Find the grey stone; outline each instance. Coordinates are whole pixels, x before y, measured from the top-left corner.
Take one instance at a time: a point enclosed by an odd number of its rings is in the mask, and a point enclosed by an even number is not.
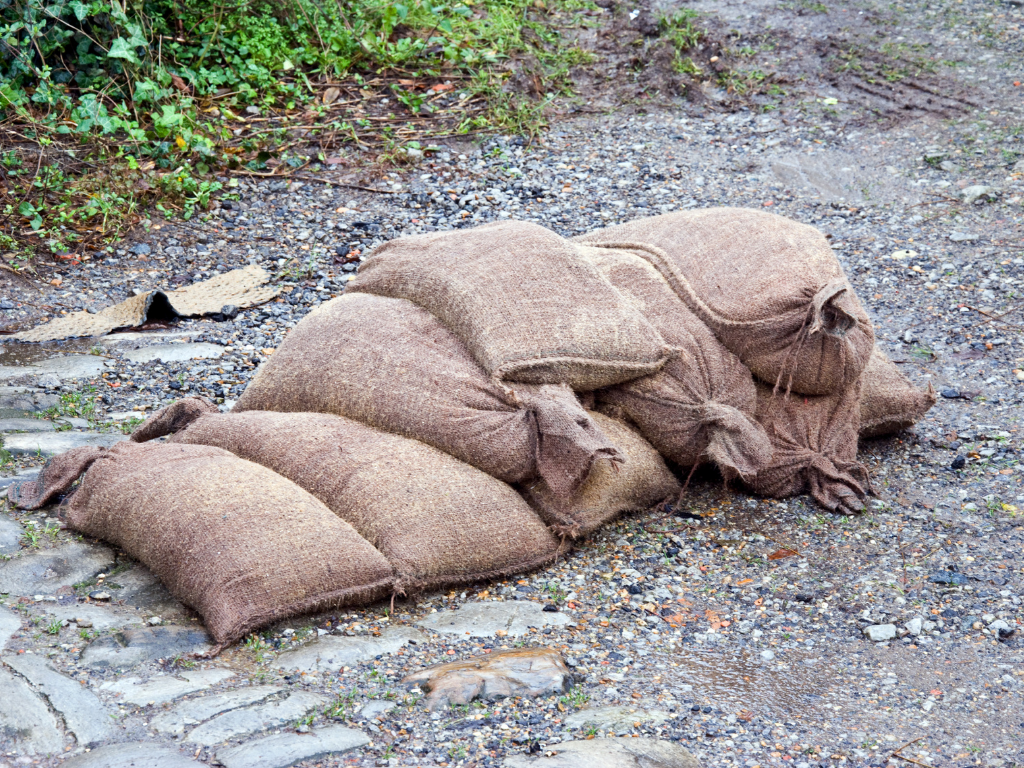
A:
[[[651,738],[629,739],[598,739],[562,742],[548,747],[537,757],[518,755],[506,758],[502,764],[503,768],[699,768],[699,762],[686,750],[677,744]]]
[[[6,419],[0,419],[0,432],[52,432],[55,428],[53,422],[42,419],[22,418],[10,418]]]
[[[236,675],[234,671],[222,668],[214,668],[203,670],[180,671],[173,676],[157,677],[145,682],[135,678],[125,678],[103,684],[99,690],[118,695],[118,702],[130,703],[138,706],[157,705],[169,702],[188,694],[204,690]]]
[[[34,654],[20,654],[2,657],[3,662],[27,679],[43,695],[49,700],[51,707],[61,715],[68,730],[72,732],[80,745],[91,746],[109,738],[112,732],[104,707],[98,697],[79,683],[61,674],[48,665],[42,658]]]
[[[955,172],[960,170],[959,166],[955,162],[948,160],[944,160],[939,163],[939,168],[944,171],[949,172]]]
[[[0,700],[3,704],[3,716],[0,720],[0,743],[14,747],[21,753],[29,755],[56,753],[62,750],[64,741],[56,719],[41,698],[34,693],[25,681],[0,667]]]
[[[897,629],[895,625],[891,624],[885,624],[881,625],[872,625],[864,628],[863,631],[867,638],[874,642],[881,642],[894,639],[897,634]]]
[[[11,637],[20,629],[22,621],[20,615],[5,608],[0,608],[0,650],[4,649]]]
[[[648,710],[625,706],[591,708],[580,710],[564,718],[565,725],[576,728],[592,725],[604,730],[618,733],[632,730],[634,723],[640,722],[656,727],[672,719],[673,715],[668,712],[660,710]]]
[[[315,708],[324,707],[329,700],[324,696],[303,691],[291,693],[285,698],[253,707],[233,710],[217,716],[189,732],[184,739],[188,742],[208,746],[219,744],[231,739],[243,737],[272,728],[292,723],[303,717]]]
[[[113,333],[103,337],[98,341],[105,346],[113,346],[125,343],[145,342],[164,341],[172,339],[190,336],[193,331],[180,331],[142,332],[131,332]]]
[[[128,439],[126,435],[111,433],[81,432],[54,432],[6,435],[4,439],[4,448],[14,455],[30,455],[53,456],[81,446],[91,446],[110,447],[117,443]]]
[[[391,711],[396,705],[391,702],[379,700],[372,700],[363,706],[358,713],[358,717],[365,720],[375,719]]]
[[[330,754],[339,754],[370,744],[370,739],[359,731],[341,726],[333,726],[315,731],[307,735],[284,733],[261,738],[240,746],[216,752],[217,760],[227,768],[286,768],[304,760],[318,759]]]
[[[167,618],[174,614],[184,612],[184,607],[167,589],[151,571],[141,565],[117,575],[114,581],[119,588],[113,590],[114,596],[118,602],[136,609]]]
[[[104,370],[104,359],[95,355],[69,355],[64,357],[53,358],[20,366],[0,366],[0,381],[7,381],[24,376],[37,376],[52,375],[62,380],[69,379],[92,378],[99,375]]]
[[[158,732],[176,735],[182,734],[188,726],[200,724],[222,713],[265,701],[269,698],[284,692],[285,688],[274,686],[252,686],[190,700],[178,704],[168,711],[161,714],[152,720],[151,727]]]
[[[922,630],[924,621],[922,617],[914,617],[905,624],[905,627],[909,634],[916,636],[920,635]]]
[[[142,620],[136,616],[117,613],[111,608],[85,604],[68,606],[56,604],[51,605],[43,604],[42,608],[48,614],[58,619],[77,623],[81,626],[87,626],[98,631],[123,628],[123,627],[142,624]]]
[[[52,594],[62,587],[68,587],[91,578],[111,566],[114,561],[114,554],[108,547],[80,542],[73,542],[54,549],[28,553],[13,559],[0,566],[0,593],[19,595]]]
[[[122,353],[125,358],[132,362],[138,363],[147,362],[159,359],[164,362],[177,362],[195,359],[205,359],[219,357],[224,353],[224,347],[208,343],[175,343],[173,344],[154,345],[132,350],[127,350]]]
[[[504,631],[508,637],[518,637],[527,633],[530,627],[541,628],[548,626],[561,626],[569,623],[569,617],[557,612],[543,612],[543,604],[529,601],[509,601],[505,602],[485,602],[467,603],[458,611],[444,610],[425,617],[416,623],[435,632],[463,637],[495,637],[498,631]]]
[[[104,746],[76,756],[60,764],[62,768],[193,768],[206,765],[190,759],[173,749],[156,743],[132,742]]]
[[[415,642],[422,642],[426,639],[421,632],[410,628],[400,627],[393,627],[382,633],[380,637],[349,637],[325,636],[298,649],[280,654],[276,662],[279,669],[309,672],[321,671],[326,672],[337,671],[346,666],[351,666],[380,655],[393,653],[411,640]]]
[[[998,191],[993,187],[986,185],[973,185],[962,189],[961,194],[964,200],[965,204],[969,205],[983,198],[990,200],[995,200],[998,196]]]
[[[170,659],[180,655],[199,654],[207,652],[212,646],[209,637],[202,628],[160,626],[125,630],[94,641],[83,651],[81,659],[83,665],[94,668],[128,668],[155,659]]]
[[[949,239],[954,242],[972,242],[980,239],[978,235],[959,232],[953,232],[949,235]]]
[[[10,554],[17,552],[21,549],[20,541],[24,533],[24,529],[18,521],[12,519],[5,514],[0,513],[0,554]]]

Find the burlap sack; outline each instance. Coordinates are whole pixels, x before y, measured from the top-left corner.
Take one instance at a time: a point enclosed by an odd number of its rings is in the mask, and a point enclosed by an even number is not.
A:
[[[525,222],[505,221],[475,228],[398,239],[382,245],[370,254],[346,290],[408,299],[431,312],[461,340],[484,369],[495,379],[531,383],[565,383],[577,390],[592,390],[656,371],[665,361],[664,344],[653,327],[626,303],[578,255],[569,242],[541,226]]]
[[[601,411],[628,419],[662,456],[684,467],[708,461],[715,462],[726,478],[752,476],[771,459],[771,443],[754,417],[756,406],[755,384],[750,373],[740,360],[721,344],[695,314],[690,311],[651,264],[631,251],[580,246],[581,256],[591,262],[658,331],[666,342],[679,351],[659,372],[595,392]]]
[[[50,460],[62,469],[45,473],[51,484],[18,491],[14,498],[49,499],[68,490],[70,479],[88,469],[79,486],[60,510],[70,529],[108,541],[148,566],[177,598],[198,611],[214,639],[223,645],[277,620],[309,612],[371,603],[389,594],[394,583],[393,570],[383,555],[313,496],[282,476],[219,448],[193,445],[121,443],[108,450],[76,449]]]
[[[935,392],[930,382],[926,390],[922,390],[913,385],[884,353],[876,347],[873,352],[863,375],[863,388],[860,406],[860,437],[868,438],[891,434],[909,428],[923,417],[936,401]]]
[[[593,412],[592,417],[603,431],[613,439],[625,456],[624,464],[600,463],[577,493],[568,500],[556,497],[543,481],[520,484],[519,490],[530,504],[559,535],[575,537],[588,534],[615,518],[622,512],[646,510],[667,498],[677,496],[681,490],[680,482],[667,467],[658,452],[631,427],[624,422]]]
[[[769,464],[748,481],[750,488],[758,494],[780,498],[807,492],[822,506],[831,511],[858,512],[863,510],[861,499],[870,489],[870,482],[865,467],[857,461],[857,435],[861,385],[860,381],[836,394],[816,397],[775,392],[767,385],[757,383],[758,408],[757,417],[772,441],[774,452]]]
[[[619,460],[614,446],[601,434],[568,388],[554,385],[517,385],[512,393],[488,378],[460,341],[428,312],[409,301],[353,293],[325,303],[304,318],[254,376],[233,411],[261,410],[332,413],[387,431],[427,443],[508,483],[543,477],[555,492],[564,496],[576,491],[598,459]]]
[[[483,580],[530,570],[553,560],[559,551],[559,541],[509,486],[427,445],[330,414],[251,411],[236,414],[202,413],[191,397],[155,413],[130,439],[157,437],[166,424],[179,429],[170,442],[216,446],[279,473],[315,496],[385,555],[397,571],[397,588],[404,592]],[[194,417],[187,426],[174,412]]]
[[[740,208],[713,208],[655,216],[592,232],[575,239],[582,244],[633,249],[656,266],[677,293],[728,348],[742,360],[758,379],[783,390],[812,395],[835,393],[853,384],[867,364],[874,342],[872,325],[826,240],[817,229],[770,213]]]

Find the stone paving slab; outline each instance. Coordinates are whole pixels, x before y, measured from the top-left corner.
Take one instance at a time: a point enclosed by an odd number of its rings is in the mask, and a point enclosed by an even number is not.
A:
[[[51,432],[55,430],[55,424],[51,421],[43,419],[21,418],[6,418],[0,420],[0,432],[6,433],[13,432]]]
[[[54,375],[61,379],[69,379],[92,378],[100,374],[104,369],[104,358],[94,355],[68,355],[20,366],[0,366],[0,382],[14,379],[24,376],[38,376],[50,374]]]
[[[28,685],[23,679],[0,667],[0,698],[4,714],[0,722],[0,738],[23,755],[53,754],[63,750],[64,740],[56,719],[43,701]]]
[[[22,620],[20,615],[13,611],[4,608],[0,608],[0,650],[4,649],[7,643],[15,632],[21,628]]]
[[[701,768],[696,759],[684,748],[671,742],[649,738],[632,738],[628,739],[597,739],[565,742],[549,746],[537,757],[517,755],[505,759],[502,763],[503,768]]]
[[[0,565],[0,592],[20,596],[41,594],[52,595],[62,587],[69,587],[91,578],[113,565],[115,559],[113,551],[105,546],[76,541],[53,549],[27,553]]]
[[[157,677],[145,682],[137,678],[127,678],[105,683],[100,686],[100,690],[118,695],[117,702],[142,706],[163,704],[189,694],[204,690],[225,680],[235,677],[236,673],[232,670],[220,668],[215,669],[183,671],[171,676]]]
[[[329,701],[328,697],[303,691],[297,691],[283,699],[269,702],[258,706],[233,710],[217,716],[189,732],[185,738],[186,742],[208,746],[212,746],[237,738],[243,737],[269,729],[293,723],[308,714],[311,710],[324,707]]]
[[[58,619],[82,624],[77,620],[81,619],[91,624],[89,628],[99,632],[111,629],[118,629],[128,626],[144,624],[142,619],[136,616],[115,612],[112,608],[86,604],[61,605],[44,603],[40,605],[44,612]]]
[[[360,662],[380,655],[393,653],[410,641],[417,642],[425,642],[425,636],[419,631],[405,627],[394,627],[383,632],[380,637],[349,637],[327,636],[294,650],[280,654],[276,661],[277,667],[284,670],[335,672],[346,666],[350,667]]]
[[[286,689],[279,686],[252,686],[190,700],[181,703],[154,718],[151,723],[151,727],[158,732],[176,735],[182,734],[189,725],[197,725],[225,712],[265,701],[272,696],[283,693]]]
[[[77,447],[88,446],[110,447],[129,438],[120,433],[73,432],[63,432],[16,434],[5,435],[3,447],[13,455],[40,455],[45,457],[60,454]]]
[[[562,626],[569,623],[569,617],[557,612],[543,612],[543,604],[530,601],[509,601],[505,602],[479,602],[467,604],[457,611],[446,610],[431,614],[418,621],[418,625],[439,633],[461,636],[492,638],[501,630],[509,637],[519,637],[526,634],[530,627]]]
[[[148,346],[122,352],[123,356],[130,361],[136,363],[147,362],[158,359],[165,363],[170,362],[178,362],[196,359],[206,359],[219,357],[224,354],[223,346],[207,343],[174,343]]]
[[[162,627],[130,629],[93,641],[82,653],[81,661],[84,666],[95,668],[129,668],[148,661],[159,659],[171,659],[178,655],[201,654],[211,649],[210,638],[202,628],[179,627]]]
[[[21,551],[20,541],[24,533],[24,529],[20,523],[4,514],[0,512],[0,554],[6,555]],[[6,486],[0,485],[0,489]]]
[[[61,764],[62,768],[193,768],[206,765],[188,758],[175,750],[156,743],[133,742],[108,745],[76,756]]]
[[[255,740],[243,745],[217,752],[217,760],[227,768],[286,768],[300,761],[317,759],[332,754],[340,754],[370,744],[371,740],[359,731],[341,726],[334,726],[321,729],[309,734],[282,733]]]
[[[50,703],[53,709],[60,713],[68,730],[72,732],[80,745],[91,746],[109,738],[113,732],[105,708],[97,696],[79,683],[56,671],[39,656],[26,653],[2,657],[2,661],[27,679]]]
[[[596,707],[580,710],[569,715],[564,718],[564,723],[568,726],[576,728],[592,725],[604,730],[618,733],[631,730],[635,723],[639,722],[657,726],[669,721],[673,716],[670,712],[659,710],[646,710],[638,708],[625,706],[613,706],[609,707]]]

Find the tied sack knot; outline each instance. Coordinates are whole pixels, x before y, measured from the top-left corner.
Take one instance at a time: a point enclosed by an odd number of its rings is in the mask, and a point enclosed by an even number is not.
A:
[[[853,315],[839,304],[839,299],[851,288],[844,277],[838,277],[832,279],[823,287],[817,291],[812,299],[810,307],[810,323],[807,329],[808,336],[820,332],[839,337],[843,336],[855,326],[857,321]]]
[[[858,462],[837,462],[823,454],[807,450],[804,457],[804,474],[806,478],[810,495],[827,509],[834,511],[861,512],[864,508],[861,498],[870,490],[870,482],[865,467]]]
[[[596,461],[603,460],[624,463],[625,459],[617,447],[610,442],[587,412],[580,406],[571,389],[563,385],[544,385],[535,393],[520,392],[520,399],[536,421],[538,440],[536,459],[537,474],[544,479],[553,495],[565,499],[576,493],[589,476]]]
[[[707,401],[699,407],[699,418],[707,436],[707,446],[704,452],[720,469],[727,480],[738,476],[745,481],[749,480],[771,461],[773,453],[771,441],[762,427],[735,407],[714,401]]]

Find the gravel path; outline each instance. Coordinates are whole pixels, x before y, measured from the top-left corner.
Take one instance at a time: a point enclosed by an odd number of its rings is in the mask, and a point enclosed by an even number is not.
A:
[[[0,380],[1,416],[48,406],[91,385],[102,395],[104,420],[125,421],[189,392],[229,404],[291,326],[315,305],[341,293],[361,254],[391,237],[512,217],[536,221],[567,235],[662,211],[717,205],[763,207],[825,230],[876,323],[879,341],[911,379],[942,394],[916,431],[862,445],[877,495],[860,518],[825,515],[806,498],[778,501],[751,498],[698,474],[682,508],[625,519],[594,536],[561,564],[522,578],[396,605],[282,624],[259,641],[237,646],[199,668],[226,668],[235,676],[192,691],[193,698],[269,685],[288,716],[270,727],[285,732],[345,723],[372,738],[372,745],[301,765],[499,765],[505,757],[588,736],[638,734],[679,741],[706,766],[855,765],[1013,766],[1024,763],[1024,555],[1021,402],[1024,391],[1024,122],[1020,3],[970,1],[922,6],[752,2],[702,2],[693,4],[731,34],[730,47],[761,40],[751,62],[778,73],[786,96],[740,98],[712,87],[701,104],[686,102],[561,120],[534,145],[505,137],[443,147],[408,172],[348,179],[390,191],[381,195],[308,181],[238,180],[236,201],[224,202],[205,222],[153,222],[148,235],[73,270],[44,292],[10,283],[0,307],[5,320],[33,324],[46,306],[99,309],[138,290],[179,286],[255,260],[281,277],[283,298],[225,321],[187,320],[169,328],[112,336],[98,346],[100,373],[78,378],[77,357],[56,372]],[[0,550],[15,556],[0,572],[46,585],[0,597],[0,630],[19,621],[5,652],[32,650],[94,693],[114,718],[115,740],[178,743],[174,730],[153,725],[170,703],[128,704],[109,687],[125,675],[97,661],[118,648],[97,645],[125,624],[187,626],[194,621],[141,568],[102,548],[92,548],[92,568],[62,581],[57,563],[68,539],[46,512],[0,517]],[[581,682],[570,694],[429,714],[397,682],[422,666],[522,644],[562,649]],[[479,600],[551,605],[522,636],[484,621],[478,637],[443,633],[423,618],[445,610],[471,617]],[[318,641],[372,640],[338,670],[304,666],[285,651]],[[178,672],[173,655],[194,646],[178,636],[130,671],[142,681]],[[91,351],[94,341],[0,351],[3,367]],[[184,342],[204,359],[133,361],[135,347]],[[916,55],[950,63],[917,77],[894,74],[893,64]],[[91,621],[78,597],[105,586],[115,600]],[[180,753],[210,763],[225,749],[189,742]],[[12,473],[41,463],[32,453],[16,457]],[[383,640],[400,629],[399,645]]]

